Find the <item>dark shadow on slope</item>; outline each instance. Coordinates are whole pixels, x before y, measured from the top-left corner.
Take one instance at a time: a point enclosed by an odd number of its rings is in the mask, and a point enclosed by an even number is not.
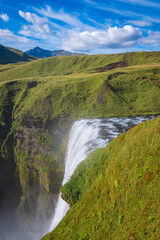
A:
[[[14,49],[6,47],[5,47],[2,45],[0,45],[0,64],[16,63],[19,62],[26,62],[36,59],[33,57],[29,56],[21,51],[19,50]]]

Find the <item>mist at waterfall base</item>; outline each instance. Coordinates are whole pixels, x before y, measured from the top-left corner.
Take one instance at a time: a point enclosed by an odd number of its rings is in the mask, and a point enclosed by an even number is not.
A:
[[[0,211],[0,240],[38,240],[42,238],[47,232],[48,227],[50,223],[50,219],[45,218],[45,211],[44,214],[44,218],[43,220],[38,217],[30,220],[30,223],[31,227],[26,227],[23,223],[22,219],[19,216],[16,208],[11,208],[13,207],[8,204],[7,205],[2,207]],[[41,212],[43,211],[41,208]]]
[[[74,122],[71,130],[69,135],[69,139],[65,161],[65,169],[64,178],[62,184],[63,185],[68,182],[74,171],[79,163],[83,161],[91,152],[98,148],[102,148],[106,146],[109,142],[120,134],[128,130],[139,123],[148,119],[154,118],[152,117],[137,117],[133,118],[129,117],[118,117],[120,118],[97,119],[86,119]],[[61,193],[59,196],[50,227],[49,232],[55,228],[65,215],[69,209],[69,205],[61,198]]]

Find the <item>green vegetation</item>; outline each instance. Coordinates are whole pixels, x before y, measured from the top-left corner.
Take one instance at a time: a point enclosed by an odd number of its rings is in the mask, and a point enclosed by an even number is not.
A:
[[[2,172],[8,172],[7,178],[2,173],[2,184],[4,187],[7,181],[12,181],[10,172],[8,170],[11,161],[14,164],[10,170],[17,180],[21,185],[21,199],[20,207],[26,213],[27,217],[31,214],[36,213],[35,209],[39,209],[43,208],[48,211],[47,216],[51,216],[52,212],[48,205],[54,204],[53,198],[59,190],[63,176],[64,166],[63,160],[65,155],[68,134],[71,125],[74,120],[84,118],[91,118],[121,116],[155,115],[160,113],[160,52],[141,52],[137,53],[131,53],[104,55],[59,57],[38,60],[33,62],[13,64],[0,65],[0,144],[1,152]],[[75,187],[68,189],[64,192],[64,196],[68,197],[68,202],[72,205],[83,196],[81,190],[87,191],[84,181],[75,183]],[[98,173],[91,170],[90,174],[94,178],[99,177]],[[92,181],[87,180],[87,185],[90,189]],[[115,184],[118,189],[119,183],[118,179],[115,179]],[[99,151],[95,156],[99,157]],[[71,199],[69,195],[75,195]],[[72,194],[68,195],[69,190]],[[102,155],[101,160],[105,158]],[[47,198],[44,200],[44,194]]]
[[[16,65],[1,66],[0,79],[2,86],[5,83],[11,89],[17,87],[16,95],[14,99],[14,118],[20,120],[24,116],[28,114],[32,115],[34,119],[41,118],[43,122],[49,119],[54,119],[63,114],[69,116],[73,119],[85,117],[102,117],[119,116],[156,114],[160,112],[160,97],[159,93],[160,83],[160,63],[159,52],[140,52],[138,53],[132,53],[105,55],[81,56],[59,57],[38,60],[34,62]]]
[[[160,195],[159,191],[160,185],[160,144],[160,117],[140,124],[112,141],[106,148],[97,150],[93,153],[83,162],[78,166],[70,181],[65,185],[61,189],[64,198],[71,206],[71,208],[65,217],[55,230],[42,239],[46,240],[59,239],[78,240],[83,239],[87,240],[114,239],[158,239],[160,235]]]
[[[104,74],[78,75],[61,76],[44,78],[34,78],[34,80],[26,78],[25,80],[9,82],[20,87],[22,89],[16,93],[14,108],[14,116],[18,119],[22,118],[22,115],[30,114],[35,118],[40,118],[44,121],[55,118],[62,114],[64,115],[68,115],[74,119],[85,117],[100,117],[145,115],[150,114],[158,114],[160,111],[160,104],[159,106],[160,98],[159,90],[160,84],[160,75],[159,68],[151,67],[148,69],[144,68],[138,69],[129,69],[113,70]]]
[[[50,58],[42,59],[29,63],[20,65],[22,66],[16,66],[12,69],[8,71],[2,72],[0,75],[0,81],[5,81],[30,77],[42,77],[62,75],[68,75],[76,73],[96,73],[105,72],[117,68],[129,67],[134,66],[145,65],[144,68],[148,68],[154,65],[160,66],[160,52],[139,52],[135,53],[130,53],[114,54],[102,55],[80,56],[62,56]]]

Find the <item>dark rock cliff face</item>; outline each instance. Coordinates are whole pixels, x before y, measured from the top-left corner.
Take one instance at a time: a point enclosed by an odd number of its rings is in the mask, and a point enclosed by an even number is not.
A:
[[[64,166],[64,160],[66,149],[67,137],[68,133],[71,123],[63,116],[53,120],[45,123],[40,119],[35,119],[30,116],[24,116],[21,123],[22,129],[16,132],[15,136],[17,145],[16,145],[14,154],[18,169],[20,178],[20,182],[22,190],[22,196],[19,208],[19,213],[28,228],[32,229],[43,225],[43,229],[47,228],[48,222],[52,216],[55,203],[57,199],[62,180],[63,180]],[[35,223],[35,227],[33,224],[33,219]]]
[[[1,141],[0,164],[0,212],[1,220],[8,213],[6,221],[8,225],[9,219],[13,224],[13,212],[18,214],[25,227],[36,236],[35,232],[38,232],[37,239],[43,236],[49,228],[49,222],[53,215],[53,210],[56,202],[63,178],[64,168],[64,159],[66,150],[68,134],[71,126],[71,121],[67,120],[67,116],[60,116],[55,119],[45,121],[39,118],[33,118],[31,114],[21,116],[20,120],[14,119],[14,97],[17,91],[8,91],[5,98],[4,109],[1,109],[0,136]],[[31,235],[29,239],[33,239]]]
[[[20,200],[22,193],[18,174],[17,173],[17,166],[14,157],[14,153],[15,141],[14,136],[11,131],[12,123],[12,116],[13,104],[12,99],[15,95],[15,90],[11,91],[7,91],[4,98],[1,102],[0,113],[1,117],[0,122],[0,239],[7,239],[6,232],[8,229],[12,229],[17,226],[17,210]],[[12,238],[7,238],[10,239]]]
[[[6,206],[9,201],[13,207],[16,206],[19,198],[20,192],[19,178],[15,175],[16,169],[16,165],[14,159],[14,149],[15,143],[13,134],[10,133],[12,124],[12,114],[13,106],[12,97],[14,97],[15,93],[15,91],[8,91],[5,98],[4,103],[3,101],[2,106],[5,105],[5,108],[1,109],[0,135],[0,147],[1,145],[0,152],[0,205],[3,209]]]

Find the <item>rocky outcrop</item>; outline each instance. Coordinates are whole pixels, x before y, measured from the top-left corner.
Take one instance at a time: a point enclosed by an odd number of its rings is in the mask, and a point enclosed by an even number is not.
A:
[[[15,133],[16,145],[14,154],[18,169],[20,178],[20,182],[22,190],[22,196],[21,201],[19,207],[19,212],[23,220],[29,228],[33,227],[33,219],[36,219],[36,224],[34,227],[38,226],[37,222],[41,220],[41,225],[48,224],[47,220],[49,220],[52,216],[54,207],[59,191],[63,177],[64,169],[64,158],[66,150],[66,144],[67,136],[70,126],[70,122],[66,120],[66,116],[61,116],[56,119],[48,121],[45,123],[40,119],[35,119],[31,116],[28,115],[23,118],[21,122],[21,129]]]
[[[15,91],[14,90],[10,91],[11,90],[7,91],[4,98],[1,102],[1,106],[0,111],[1,115],[0,128],[0,205],[2,209],[3,209],[8,207],[8,203],[10,204],[10,208],[15,208],[18,204],[19,199],[21,190],[18,176],[14,173],[16,173],[16,165],[14,159],[14,150],[15,142],[13,134],[11,133],[12,121],[12,116],[13,104],[12,99],[15,95]]]
[[[127,67],[127,63],[123,62],[114,62],[116,63],[112,63],[107,65],[103,67],[95,68],[94,71],[98,73],[99,72],[100,73],[101,72],[105,72],[116,68],[120,68]]]
[[[60,189],[64,171],[64,158],[66,150],[67,140],[68,133],[71,125],[71,121],[67,120],[67,116],[62,115],[54,119],[47,119],[46,121],[39,117],[34,117],[30,114],[22,114],[18,120],[15,116],[16,109],[20,105],[14,105],[15,97],[19,89],[16,82],[11,85],[6,85],[6,92],[4,92],[4,104],[2,101],[0,112],[1,112],[0,133],[1,137],[0,168],[0,195],[1,211],[5,208],[8,213],[12,209],[18,213],[26,228],[31,232],[41,232],[41,236],[43,235],[43,231],[49,226],[49,221],[52,216],[55,203]],[[37,86],[37,81],[28,83],[26,90]],[[11,214],[9,214],[8,218],[13,219]],[[11,91],[10,88],[16,89]]]

